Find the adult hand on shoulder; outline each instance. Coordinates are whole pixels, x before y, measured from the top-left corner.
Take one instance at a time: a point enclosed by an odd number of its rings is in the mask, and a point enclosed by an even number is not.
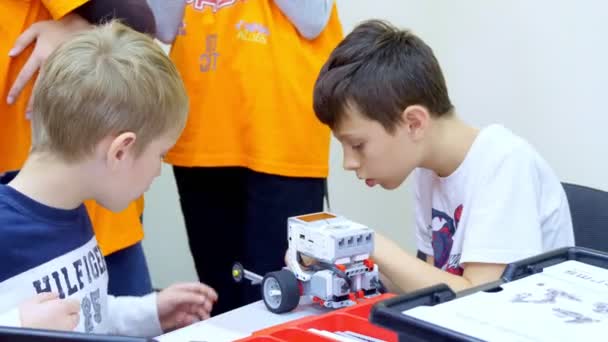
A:
[[[157,297],[158,314],[162,329],[166,332],[175,329],[209,318],[212,308],[218,297],[216,292],[210,287],[201,283],[193,282],[195,283],[180,283],[172,285],[159,293]]]
[[[71,13],[58,20],[41,21],[33,24],[22,33],[17,39],[13,47],[9,52],[9,57],[15,57],[22,53],[28,46],[35,42],[35,46],[31,55],[20,71],[9,91],[6,102],[10,105],[14,103],[26,85],[34,76],[39,70],[51,53],[62,43],[67,40],[75,33],[91,27],[91,25],[77,14]],[[32,104],[32,99],[30,96],[26,112],[26,117],[30,115]]]
[[[30,328],[43,329],[60,330],[71,331],[75,329],[79,322],[80,303],[74,299],[60,299],[57,293],[44,292],[35,296],[22,303],[19,307],[20,318],[22,327]]]

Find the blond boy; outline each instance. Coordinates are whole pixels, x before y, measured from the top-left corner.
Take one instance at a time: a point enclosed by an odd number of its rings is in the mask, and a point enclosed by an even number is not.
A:
[[[175,142],[185,125],[188,102],[182,82],[173,65],[153,40],[118,23],[110,23],[77,36],[57,49],[48,59],[35,87],[32,120],[32,150],[22,170],[8,186],[0,186],[0,236],[0,257],[4,265],[0,271],[0,312],[4,312],[2,323],[22,326],[132,335],[153,336],[207,317],[217,297],[213,289],[199,283],[176,284],[159,293],[141,297],[114,297],[107,294],[108,273],[96,240],[83,201],[91,198],[112,211],[119,211],[144,193],[160,172],[162,158]],[[54,300],[55,296],[70,303],[41,318],[38,309],[49,299]],[[41,293],[55,293],[40,301]],[[38,293],[38,300],[30,300]]]

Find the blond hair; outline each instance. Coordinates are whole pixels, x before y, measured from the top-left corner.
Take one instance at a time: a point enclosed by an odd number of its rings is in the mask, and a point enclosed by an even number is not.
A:
[[[61,46],[50,55],[35,86],[32,119],[32,152],[50,152],[58,155],[67,161],[77,161],[91,153],[99,142],[106,137],[133,131],[137,136],[134,147],[136,155],[140,154],[151,141],[167,134],[179,135],[185,126],[188,109],[188,98],[182,81],[177,70],[158,44],[152,39],[117,22],[111,22],[78,35]]]

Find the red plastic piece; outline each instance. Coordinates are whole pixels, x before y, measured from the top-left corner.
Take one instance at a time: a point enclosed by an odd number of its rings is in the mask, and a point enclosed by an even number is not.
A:
[[[372,324],[368,320],[372,307],[376,302],[387,299],[394,296],[394,294],[384,294],[379,296],[367,299],[359,300],[359,304],[330,312],[322,315],[306,317],[254,332],[251,336],[237,341],[242,342],[262,342],[309,341],[334,341],[311,332],[307,330],[312,328],[329,331],[350,331],[391,342],[398,342],[398,337],[396,333]],[[319,297],[316,302],[322,301]]]

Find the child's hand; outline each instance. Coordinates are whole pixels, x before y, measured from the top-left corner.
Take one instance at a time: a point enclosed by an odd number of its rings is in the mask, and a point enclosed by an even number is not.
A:
[[[19,307],[20,318],[22,327],[30,328],[43,329],[60,330],[71,331],[75,329],[79,322],[80,303],[74,299],[60,299],[58,294],[45,292],[35,296],[22,303]]]
[[[166,332],[174,329],[183,327],[201,320],[209,318],[212,307],[217,298],[217,293],[210,287],[201,283],[179,283],[171,286],[160,292],[157,297],[158,313],[162,329]]]

